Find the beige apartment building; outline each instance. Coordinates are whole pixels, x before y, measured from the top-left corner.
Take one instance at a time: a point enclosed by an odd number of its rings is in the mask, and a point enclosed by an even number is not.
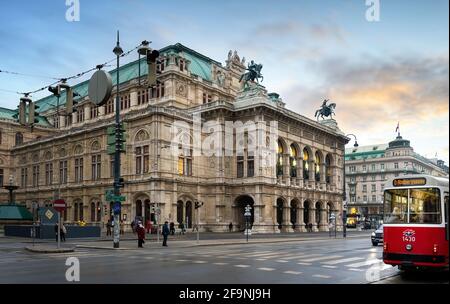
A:
[[[386,185],[388,179],[403,175],[420,174],[427,174],[440,177],[448,176],[448,168],[443,161],[436,159],[428,159],[415,152],[409,141],[399,135],[387,144],[382,144],[349,148],[346,149],[345,157],[346,173],[346,186],[348,209],[349,216],[356,215],[360,220],[368,219],[377,224],[382,219],[383,211],[383,189]]]
[[[151,88],[146,87],[147,66],[144,60],[131,62],[120,67],[120,114],[126,126],[125,152],[121,156],[121,175],[125,181],[121,193],[125,196],[120,215],[127,231],[136,215],[160,223],[167,221],[177,224],[183,222],[190,228],[198,224],[201,231],[227,231],[230,221],[235,230],[244,230],[244,207],[251,206],[252,232],[305,232],[305,224],[312,223],[315,230],[327,231],[331,213],[342,214],[343,166],[344,148],[348,140],[338,128],[334,120],[315,121],[287,109],[277,93],[268,93],[261,85],[255,85],[245,92],[239,78],[245,72],[246,62],[236,53],[230,51],[224,65],[180,44],[174,44],[160,50],[158,85]],[[36,101],[41,120],[32,129],[20,126],[13,117],[17,110],[0,109],[0,180],[2,184],[12,182],[20,187],[15,193],[15,201],[29,206],[34,202],[42,206],[50,206],[56,197],[66,200],[68,207],[62,216],[68,224],[82,220],[94,225],[104,225],[111,214],[111,202],[106,201],[106,192],[113,187],[113,158],[107,151],[107,128],[114,123],[114,94],[104,106],[97,107],[88,100],[88,80],[73,86],[74,91],[81,95],[76,106],[76,112],[64,115],[65,96],[57,97],[52,95]],[[198,151],[215,144],[214,153],[203,154]],[[1,190],[0,202],[7,202],[7,190]],[[199,209],[194,208],[196,200],[205,204]],[[114,84],[116,70],[111,72]],[[257,142],[255,151],[249,149]],[[197,124],[202,132],[196,132]]]

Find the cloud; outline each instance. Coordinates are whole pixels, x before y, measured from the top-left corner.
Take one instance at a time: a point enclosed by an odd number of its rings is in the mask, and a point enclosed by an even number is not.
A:
[[[367,57],[362,60],[339,58],[328,58],[308,65],[306,73],[313,73],[321,81],[314,86],[298,84],[279,92],[290,108],[312,118],[316,109],[320,106],[323,99],[328,98],[337,103],[336,115],[340,128],[347,132],[358,133],[369,144],[376,144],[372,140],[384,138],[384,143],[393,137],[396,124],[400,121],[401,128],[414,137],[416,142],[429,143],[433,142],[437,146],[429,148],[443,152],[447,151],[446,157],[448,161],[448,134],[443,131],[448,128],[449,102],[449,62],[448,55],[434,57],[387,57],[383,58]],[[437,136],[440,140],[430,139],[430,134]],[[416,134],[415,130],[421,130]]]

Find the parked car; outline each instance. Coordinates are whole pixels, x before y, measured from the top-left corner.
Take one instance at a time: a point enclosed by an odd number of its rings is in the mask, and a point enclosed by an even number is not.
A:
[[[371,238],[372,244],[373,246],[377,246],[378,244],[383,242],[383,225],[381,225],[373,232],[372,233]]]

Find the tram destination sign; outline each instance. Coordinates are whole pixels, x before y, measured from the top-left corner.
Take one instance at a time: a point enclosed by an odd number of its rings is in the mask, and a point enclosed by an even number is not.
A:
[[[419,186],[426,185],[426,179],[424,178],[401,178],[397,179],[394,179],[393,181],[393,185],[394,187],[409,186]]]

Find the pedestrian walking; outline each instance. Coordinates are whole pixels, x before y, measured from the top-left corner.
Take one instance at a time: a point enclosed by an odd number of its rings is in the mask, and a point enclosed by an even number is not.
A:
[[[55,233],[56,242],[58,242],[58,223],[55,223],[54,229]]]
[[[169,225],[168,227],[168,222],[166,221],[163,226],[162,232],[163,238],[163,242],[162,246],[166,246],[167,248],[167,243],[168,235],[170,234]]]
[[[61,237],[61,239],[64,243],[66,240],[66,236],[67,230],[65,226],[64,225],[63,223],[61,226],[61,232],[60,230]]]
[[[111,236],[112,234],[112,221],[113,220],[109,219],[106,225],[107,230],[106,234],[107,236]]]
[[[151,229],[152,227],[150,219],[147,219],[145,223],[145,228],[147,233],[151,233]]]
[[[122,220],[120,220],[120,228],[119,226],[120,230],[120,234],[123,235],[124,233],[124,221]]]
[[[146,232],[144,227],[140,221],[137,225],[136,230],[138,237],[138,246],[139,248],[143,248],[143,246],[142,246],[145,242],[145,232]]]
[[[232,232],[233,228],[233,225],[231,221],[229,224],[229,232]]]
[[[180,231],[180,235],[183,234],[183,236],[185,231],[184,227],[184,223],[182,221],[179,225]]]
[[[170,231],[171,235],[175,235],[175,226],[174,222],[171,222],[169,226],[170,226]]]

